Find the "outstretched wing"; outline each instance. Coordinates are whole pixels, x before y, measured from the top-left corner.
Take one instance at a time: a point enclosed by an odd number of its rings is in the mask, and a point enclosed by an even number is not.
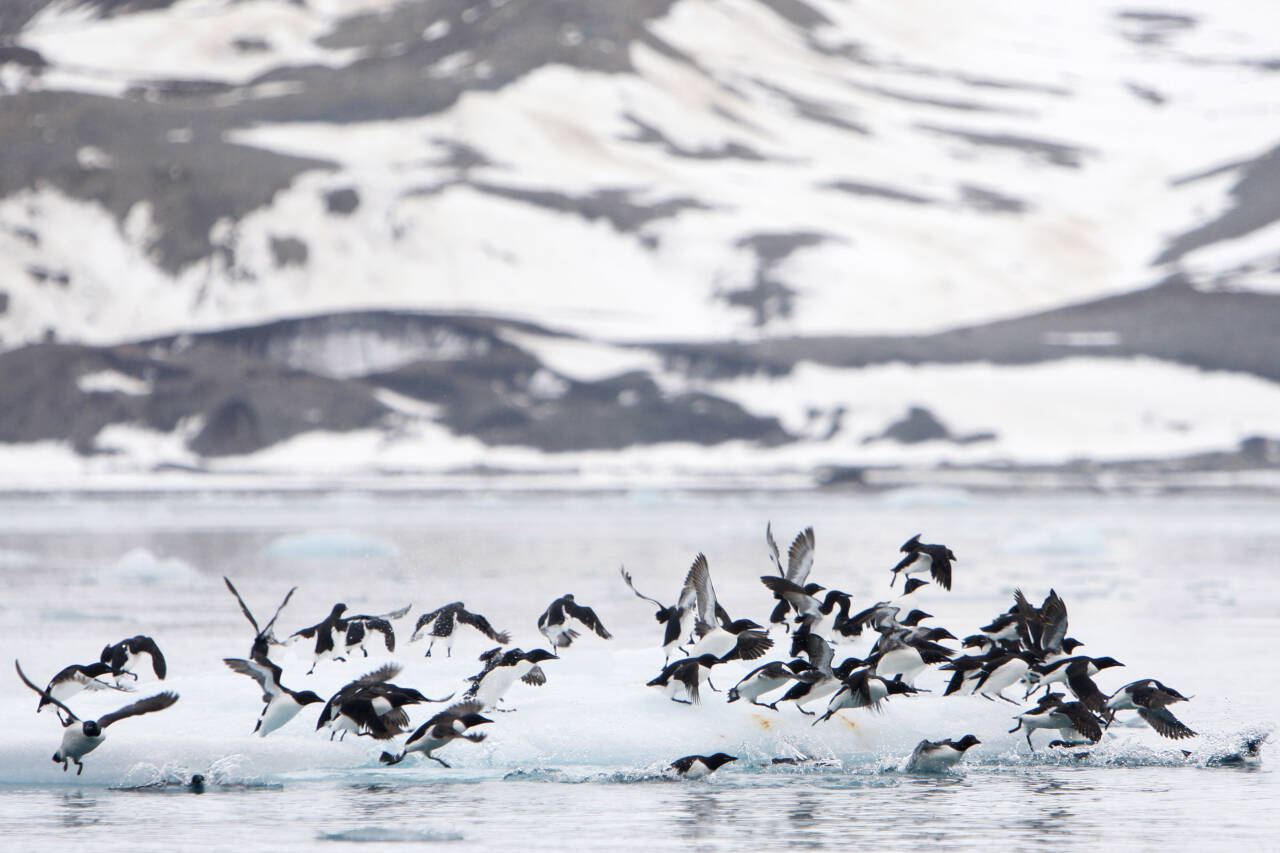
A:
[[[444,611],[455,605],[451,604],[440,607],[431,612],[422,614],[418,619],[415,628],[411,641],[416,640],[423,628],[430,625],[438,619]]]
[[[368,631],[376,631],[382,634],[388,652],[395,652],[395,638],[393,629],[389,621],[380,617],[365,617],[350,622],[348,628],[348,645],[351,645],[350,634],[351,629],[356,622],[362,625]]]
[[[695,591],[698,617],[701,622],[711,625],[716,624],[718,620],[717,613],[723,613],[723,609],[719,604],[711,579],[707,559],[704,554],[699,553],[695,558],[686,577],[685,585],[686,589],[691,587]]]
[[[150,636],[139,635],[125,641],[130,652],[135,655],[146,653],[151,657],[153,671],[158,679],[163,680],[167,673],[167,665],[164,657],[158,646]]]
[[[534,665],[525,675],[521,677],[521,681],[532,686],[541,686],[545,684],[547,680],[544,670],[538,665]]]
[[[1029,602],[1020,588],[1016,588],[1014,592],[1018,634],[1024,647],[1028,650],[1043,655],[1043,649],[1041,642],[1043,628],[1039,614]]]
[[[621,574],[626,584],[637,597],[655,604],[661,609],[665,610],[667,608],[660,601],[640,593],[634,586],[630,573],[624,567],[620,567]]]
[[[28,687],[41,696],[43,700],[54,704],[65,711],[71,721],[75,721],[79,719],[70,708],[60,701],[52,696],[49,692],[38,687],[34,683],[30,681],[21,668],[19,662],[15,659],[15,668],[20,678]]]
[[[116,722],[129,717],[162,710],[174,704],[179,698],[178,694],[173,692],[165,692],[140,700],[102,717],[97,720],[98,725],[104,729]]]
[[[815,546],[815,537],[813,528],[809,527],[796,536],[788,551],[788,563],[786,578],[793,583],[800,586],[804,585],[813,566]]]
[[[1066,680],[1068,686],[1077,699],[1091,711],[1095,713],[1102,713],[1105,707],[1106,697],[1100,690],[1087,672],[1088,661],[1080,661],[1068,665]]]
[[[786,572],[782,566],[779,548],[773,536],[771,529],[771,522],[767,522],[766,531],[766,539],[769,555],[778,571],[780,577],[786,577]]]
[[[578,604],[573,601],[564,601],[564,608],[569,615],[582,623],[588,628],[596,633],[603,639],[611,639],[612,635],[605,628],[591,607]]]
[[[236,672],[250,677],[257,681],[264,693],[264,701],[269,702],[271,698],[279,693],[277,681],[282,671],[280,667],[266,662],[269,666],[261,662],[242,659],[224,658],[224,663],[231,669]]]
[[[1068,628],[1067,609],[1065,603],[1055,590],[1051,589],[1042,606],[1039,613],[1042,624],[1041,643],[1045,651],[1061,650]]]
[[[236,588],[227,576],[223,576],[224,582],[227,587],[236,599],[243,613],[253,628],[256,634],[261,634],[261,630],[256,620]],[[289,595],[293,594],[291,589]],[[288,596],[286,596],[286,601],[288,600]]]
[[[457,617],[458,621],[476,629],[492,640],[504,645],[510,643],[510,635],[506,632],[496,631],[482,615],[463,610],[458,610]]]
[[[354,680],[343,687],[341,692],[353,691],[362,688],[384,683],[397,676],[403,668],[399,663],[390,662]]]
[[[1193,737],[1196,733],[1180,721],[1164,707],[1155,707],[1153,708],[1139,708],[1138,713],[1157,733],[1164,737],[1172,739],[1180,739]]]
[[[1064,714],[1070,719],[1077,730],[1092,742],[1095,743],[1102,738],[1102,729],[1098,718],[1082,704],[1078,703],[1064,703],[1058,706],[1058,712]]]

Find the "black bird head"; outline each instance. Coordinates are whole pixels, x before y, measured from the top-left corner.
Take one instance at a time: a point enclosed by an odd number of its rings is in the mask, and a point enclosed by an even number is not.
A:
[[[803,588],[805,593],[811,596],[815,596],[820,592],[826,588],[816,583],[809,583]]]
[[[920,588],[928,585],[928,582],[918,578],[908,578],[905,584],[904,590],[902,594],[904,596],[908,595]]]
[[[468,728],[479,725],[493,722],[493,720],[483,716],[478,713],[470,713],[457,718]]]
[[[912,609],[901,624],[913,627],[918,626],[919,622],[925,619],[933,618],[931,614],[918,609]]]
[[[709,654],[704,654],[695,659],[698,665],[709,669],[724,661],[712,654],[708,653]]]
[[[314,691],[300,691],[294,695],[295,701],[300,705],[306,705],[325,701],[318,695]]]
[[[82,732],[87,737],[99,737],[101,734],[101,728],[96,721],[86,721],[82,723]]]
[[[558,656],[548,651],[541,649],[535,649],[523,654],[523,660],[536,664],[549,660],[558,659]]]
[[[921,692],[918,689],[904,683],[899,675],[892,680],[884,681],[888,696]]]
[[[962,752],[982,742],[974,735],[972,734],[967,734],[959,740],[953,742],[953,746],[958,750]]]
[[[330,614],[330,618],[337,619],[341,617],[347,607],[343,602],[334,604]]]
[[[1092,660],[1093,665],[1100,670],[1113,667],[1120,667],[1125,665],[1109,656],[1108,657],[1094,658]]]
[[[949,639],[953,640],[957,639],[953,634],[946,629],[941,627],[936,627],[929,630],[926,634],[926,638],[931,641],[936,642],[940,640]]]
[[[967,636],[962,642],[962,648],[980,648],[993,643],[991,639],[985,635],[981,634]]]
[[[704,760],[707,765],[712,771],[728,763],[738,760],[737,757],[722,753],[717,753],[710,756],[706,756]]]
[[[1062,645],[1063,651],[1070,655],[1074,650],[1084,645],[1083,642],[1071,637],[1068,637],[1063,640]]]
[[[733,634],[739,634],[746,630],[751,629],[762,630],[762,626],[752,620],[743,618],[736,620],[724,625],[725,630]]]

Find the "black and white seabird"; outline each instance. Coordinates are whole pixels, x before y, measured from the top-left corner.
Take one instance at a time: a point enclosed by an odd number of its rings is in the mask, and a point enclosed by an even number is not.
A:
[[[1027,698],[1042,686],[1046,688],[1055,683],[1065,683],[1078,700],[1095,713],[1101,714],[1105,709],[1106,697],[1092,680],[1092,676],[1105,669],[1124,665],[1111,657],[1092,658],[1087,656],[1061,657],[1045,664],[1033,664],[1024,676],[1024,681],[1028,682]]]
[[[664,605],[658,600],[640,593],[634,586],[630,573],[623,567],[620,572],[626,584],[637,597],[655,604],[658,608],[654,618],[664,626],[663,650],[666,658],[663,665],[669,664],[673,654],[677,651],[683,652],[683,647],[691,638],[697,619],[697,595],[695,587],[687,576],[676,605],[670,606]]]
[[[787,566],[784,572],[776,543],[772,538],[771,527],[767,525],[766,538],[772,559],[779,572],[779,576],[762,576],[761,580],[779,602],[770,618],[771,623],[786,625],[787,615],[790,610],[795,610],[798,617],[808,614],[816,618],[819,614],[820,601],[815,596],[825,588],[820,585],[806,583],[814,562],[815,548],[815,535],[812,527],[808,527],[797,535],[789,548]]]
[[[255,637],[249,655],[250,659],[262,662],[266,659],[271,645],[284,645],[274,636],[273,627],[284,608],[289,602],[297,587],[292,587],[286,594],[270,620],[261,628],[234,585],[228,577],[224,576],[224,583],[236,599],[243,613],[255,631]]]
[[[1188,697],[1154,679],[1143,679],[1123,686],[1107,699],[1104,706],[1110,721],[1117,710],[1136,710],[1139,716],[1161,736],[1171,739],[1191,738],[1197,734],[1166,709],[1168,705],[1182,701],[1188,701]]]
[[[1067,607],[1061,597],[1052,588],[1039,609],[1031,606],[1021,589],[1015,589],[1014,613],[1017,619],[1016,626],[1022,646],[1039,659],[1046,662],[1065,656],[1064,647],[1068,625]]]
[[[873,650],[874,674],[887,680],[899,679],[909,684],[914,684],[914,679],[929,666],[947,662],[954,656],[953,652],[937,643],[922,637],[915,640],[903,632],[882,635]]]
[[[773,645],[773,641],[757,622],[747,619],[732,620],[718,601],[710,575],[709,565],[704,554],[699,553],[691,566],[686,582],[692,584],[697,594],[698,617],[695,628],[699,640],[691,651],[691,658],[710,654],[722,660],[740,659],[749,661],[762,657]]]
[[[758,701],[759,697],[782,687],[795,680],[799,674],[812,669],[812,665],[802,660],[796,659],[788,662],[773,661],[755,668],[738,682],[734,687],[728,690],[727,701],[731,703],[743,698],[751,704],[777,711],[777,703],[762,703]]]
[[[346,660],[337,656],[337,636],[345,636],[345,624],[342,617],[347,608],[346,603],[335,603],[327,617],[320,622],[294,632],[289,639],[300,637],[307,639],[314,639],[314,660],[307,674],[311,674],[318,663],[325,659]]]
[[[929,574],[936,583],[949,591],[951,587],[952,569],[952,562],[958,559],[946,545],[934,544],[924,544],[920,542],[920,534],[916,534],[898,549],[907,555],[892,569],[891,588],[899,575],[906,577],[915,574]]]
[[[69,762],[77,765],[77,775],[81,774],[83,769],[82,758],[95,749],[105,740],[105,729],[122,719],[165,709],[178,701],[178,693],[164,692],[140,700],[94,720],[81,721],[67,706],[30,681],[15,659],[15,668],[20,678],[28,687],[60,708],[66,715],[62,740],[59,749],[54,753],[52,760],[63,765],[64,772],[69,769]]]
[[[385,751],[380,756],[380,762],[390,765],[399,764],[410,752],[418,752],[447,768],[452,766],[433,754],[435,750],[459,738],[478,743],[486,737],[485,733],[469,731],[479,725],[493,723],[491,719],[482,716],[483,706],[481,702],[473,700],[458,703],[435,715],[420,726],[407,740],[402,751],[397,756]]]
[[[699,656],[680,659],[665,666],[659,675],[645,685],[663,688],[671,700],[683,704],[699,704],[701,687],[705,683],[715,689],[708,681],[711,669],[723,661],[712,654],[704,654]]]
[[[948,771],[961,761],[967,750],[982,742],[973,734],[968,734],[958,740],[947,739],[939,741],[922,740],[915,748],[908,760],[905,768],[906,772],[937,773]]]
[[[551,645],[553,654],[563,647],[568,647],[580,634],[575,626],[580,626],[583,630],[592,631],[603,639],[612,639],[611,635],[591,608],[577,603],[573,594],[566,594],[553,601],[537,620],[537,627]]]
[[[40,699],[37,708],[38,713],[47,705],[54,704],[53,700],[65,703],[68,699],[84,690],[96,691],[113,690],[130,693],[134,688],[127,686],[103,681],[98,677],[111,673],[111,667],[101,661],[86,665],[74,664],[66,667],[53,676]],[[55,712],[62,718],[55,703]]]
[[[427,699],[419,690],[391,684],[389,680],[401,673],[401,665],[394,663],[388,663],[344,686],[331,697],[322,710],[317,721],[316,730],[329,725],[331,730],[330,740],[336,734],[341,734],[341,740],[349,730],[359,736],[369,736],[379,740],[389,739],[405,732],[409,723],[408,715],[402,706],[417,703],[446,701],[451,696],[438,700]]]
[[[546,676],[540,664],[559,657],[543,649],[536,649],[526,652],[518,648],[504,651],[499,647],[478,656],[486,665],[482,671],[468,679],[471,683],[464,698],[480,701],[483,710],[494,709],[510,687],[518,680],[533,686],[540,686],[546,683]]]
[[[456,601],[419,616],[410,642],[416,642],[429,632],[431,638],[424,656],[430,657],[436,640],[443,640],[446,645],[446,656],[450,658],[456,624],[466,625],[475,629],[494,642],[505,645],[511,641],[509,633],[495,630],[484,616],[466,610],[463,602]]]
[[[1098,742],[1102,735],[1101,721],[1080,702],[1068,702],[1062,694],[1048,692],[1039,702],[1035,708],[1017,715],[1018,724],[1010,733],[1025,729],[1028,746],[1034,752],[1031,735],[1038,728],[1058,729],[1063,740],[1054,744],[1067,746]]]
[[[987,662],[973,679],[971,693],[993,700],[997,698],[1016,705],[1017,701],[1004,695],[1002,691],[1012,685],[1022,680],[1029,668],[1030,664],[1027,652],[1010,652],[997,655]]]
[[[137,674],[131,670],[139,658],[144,654],[149,657],[153,672],[158,679],[163,680],[167,673],[167,665],[164,657],[154,640],[150,636],[138,635],[104,647],[100,656],[100,662],[110,667],[112,673],[117,679],[126,674],[137,680]]]
[[[870,668],[865,667],[854,672],[843,679],[840,687],[832,697],[824,714],[814,721],[813,725],[826,721],[840,710],[848,708],[852,709],[865,708],[877,713],[881,711],[883,701],[890,696],[920,692],[898,679],[888,680],[874,675]]]
[[[725,764],[739,760],[736,756],[731,756],[725,753],[716,753],[712,755],[691,755],[676,759],[666,768],[680,778],[694,780],[705,778]]]
[[[293,691],[279,682],[283,670],[264,656],[259,659],[247,659],[224,658],[224,663],[233,671],[253,678],[261,686],[264,705],[253,732],[264,737],[289,722],[305,705],[323,702],[323,698],[312,691]]]

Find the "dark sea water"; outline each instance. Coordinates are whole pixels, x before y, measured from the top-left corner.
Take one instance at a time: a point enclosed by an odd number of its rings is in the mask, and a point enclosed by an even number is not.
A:
[[[1274,726],[1280,683],[1271,653],[1280,637],[1280,503],[1260,497],[978,496],[952,491],[915,490],[877,495],[777,494],[186,496],[131,498],[8,498],[0,506],[0,646],[41,682],[67,663],[93,660],[103,645],[141,632],[155,637],[170,661],[164,684],[145,673],[136,695],[172,688],[183,697],[171,710],[117,723],[77,778],[49,761],[61,730],[12,673],[0,680],[0,823],[5,849],[166,850],[393,849],[634,850],[849,849],[1275,849],[1280,847],[1280,787],[1273,772],[1274,743],[1249,767],[1218,766],[1245,739]],[[624,564],[644,592],[671,601],[695,553],[706,553],[720,598],[732,613],[766,621],[772,601],[757,578],[769,572],[763,529],[770,520],[780,541],[812,523],[818,540],[813,580],[850,591],[859,607],[891,596],[888,571],[911,534],[946,543],[958,554],[953,592],[925,588],[917,604],[961,637],[1009,606],[1015,586],[1037,599],[1054,587],[1068,603],[1071,631],[1092,655],[1112,655],[1127,664],[1097,677],[1106,692],[1136,678],[1155,677],[1193,697],[1172,710],[1201,735],[1175,744],[1141,726],[1115,725],[1089,754],[1047,752],[1048,732],[1037,733],[1035,755],[1011,728],[1014,705],[938,695],[939,675],[919,679],[935,693],[891,700],[882,715],[850,710],[817,727],[791,707],[775,713],[710,695],[700,707],[677,706],[644,685],[662,665],[659,625],[618,578]],[[546,666],[548,685],[511,689],[513,713],[497,714],[484,744],[454,743],[440,752],[454,768],[413,760],[385,769],[368,738],[333,742],[314,728],[314,706],[265,740],[248,736],[260,706],[255,684],[223,667],[221,657],[245,655],[252,634],[220,578],[230,575],[256,612],[267,616],[291,585],[300,587],[280,621],[287,632],[317,622],[338,599],[363,612],[385,612],[412,602],[394,652],[316,668],[301,645],[276,651],[290,687],[327,693],[389,659],[406,666],[398,681],[437,697],[462,688],[489,643],[476,635],[458,637],[452,657],[422,658],[423,645],[406,643],[418,614],[455,599],[484,614],[525,648],[546,645],[533,624],[545,605],[566,591],[595,608],[615,639],[583,638]],[[916,741],[971,733],[983,740],[955,774],[917,777],[900,769]],[[705,782],[672,782],[661,771],[674,757],[716,750],[741,757]],[[135,697],[83,693],[70,702],[79,714],[94,718]],[[202,795],[179,784],[198,771],[210,780]],[[774,757],[822,759],[799,768],[770,764]],[[440,706],[414,709],[415,725]],[[715,678],[731,684],[745,668]]]

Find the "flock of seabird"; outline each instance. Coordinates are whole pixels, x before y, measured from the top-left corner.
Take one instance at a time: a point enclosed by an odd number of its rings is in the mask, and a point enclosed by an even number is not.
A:
[[[1178,740],[1196,735],[1168,709],[1188,697],[1152,678],[1134,681],[1107,695],[1092,680],[1100,671],[1123,665],[1114,659],[1075,654],[1082,643],[1068,635],[1066,602],[1052,589],[1038,608],[1016,589],[1013,605],[963,641],[944,628],[923,625],[934,617],[909,605],[909,597],[926,585],[950,590],[956,556],[946,545],[922,543],[918,534],[901,546],[902,557],[891,569],[890,588],[903,577],[901,594],[853,613],[851,594],[810,581],[816,542],[812,527],[796,535],[784,558],[768,526],[765,540],[775,573],[760,577],[774,603],[767,627],[748,618],[733,619],[717,598],[705,554],[696,555],[673,606],[640,592],[624,567],[622,580],[638,598],[655,605],[666,662],[648,686],[659,688],[675,703],[701,704],[716,667],[734,661],[759,661],[775,648],[790,647],[785,657],[762,662],[724,692],[729,703],[741,701],[777,712],[788,703],[819,725],[844,710],[880,711],[888,700],[931,691],[915,686],[919,676],[931,667],[951,674],[943,695],[976,695],[1021,705],[1043,689],[1045,695],[1013,717],[1033,753],[1032,735],[1038,728],[1057,731],[1048,748],[1095,745],[1120,711],[1132,710],[1162,737]],[[285,687],[282,668],[270,659],[271,647],[303,639],[313,645],[312,673],[322,661],[369,655],[365,644],[376,638],[392,653],[396,649],[393,622],[409,613],[409,605],[389,613],[347,615],[346,604],[336,603],[324,619],[279,641],[274,626],[297,588],[289,590],[269,621],[260,625],[230,579],[223,579],[255,633],[247,658],[224,658],[227,667],[256,681],[263,703],[254,731],[263,738],[290,722],[305,706],[323,703],[315,729],[329,729],[331,740],[351,734],[388,742],[407,734],[399,749],[381,752],[380,762],[395,766],[413,752],[449,767],[435,752],[458,739],[478,743],[508,689],[518,681],[538,686],[548,679],[543,667],[584,633],[611,638],[597,614],[568,594],[554,600],[536,621],[552,650],[509,648],[510,635],[456,601],[419,616],[410,643],[429,638],[425,655],[430,657],[438,640],[450,656],[455,630],[464,625],[499,645],[479,656],[483,669],[469,679],[461,699],[412,728],[407,706],[449,702],[455,693],[437,699],[393,682],[403,667],[390,662],[349,682],[327,700],[312,691]],[[83,770],[82,758],[103,743],[106,728],[123,719],[164,710],[179,700],[176,692],[161,692],[94,720],[81,720],[66,703],[80,691],[130,691],[140,660],[147,659],[157,680],[168,672],[164,656],[151,638],[139,635],[105,647],[95,663],[68,665],[40,689],[14,661],[20,679],[40,697],[37,712],[52,704],[65,731],[53,761]],[[959,739],[922,740],[906,762],[908,771],[935,772],[953,767],[979,739],[968,733]],[[677,758],[666,769],[673,776],[699,779],[737,758],[724,753]],[[836,665],[837,648],[865,637],[874,640],[860,657],[846,656]],[[1024,695],[1012,699],[1004,691],[1020,689]],[[826,702],[822,712],[805,707]]]

